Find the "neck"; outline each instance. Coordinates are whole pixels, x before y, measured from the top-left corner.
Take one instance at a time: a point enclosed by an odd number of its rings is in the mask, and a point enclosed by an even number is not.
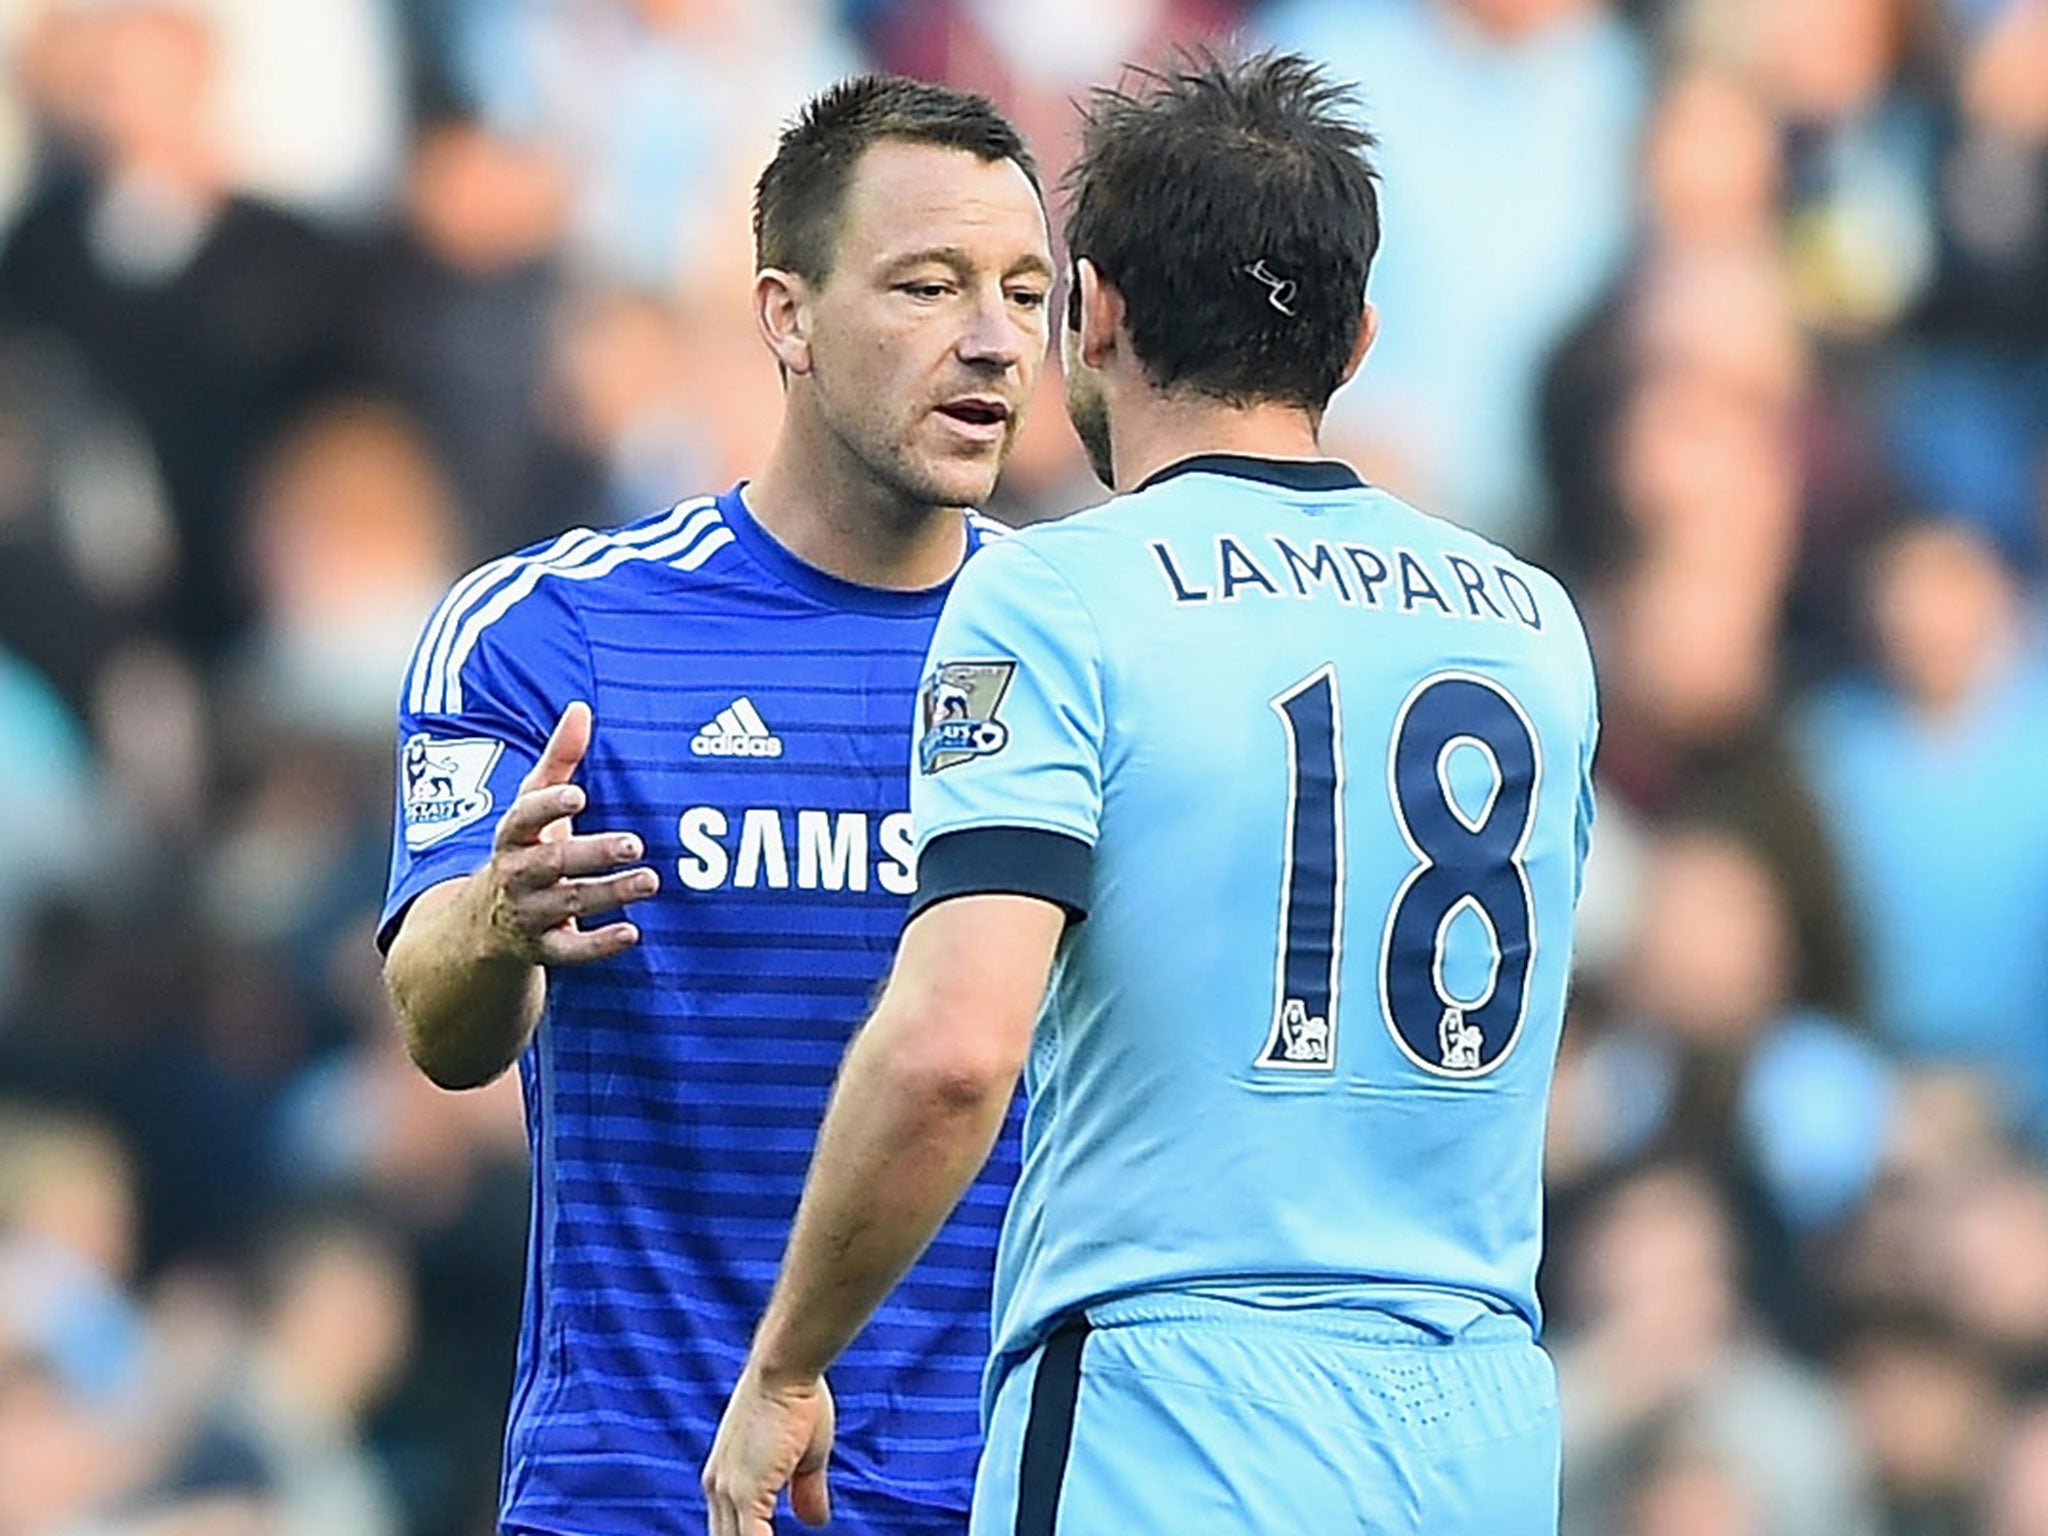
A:
[[[744,501],[757,523],[781,545],[807,564],[847,581],[876,588],[915,591],[938,586],[953,577],[967,552],[963,509],[913,501],[858,463],[832,434],[807,429],[802,415],[788,410],[764,470],[745,488]]]
[[[1128,491],[1173,463],[1205,454],[1230,454],[1284,460],[1317,460],[1325,457],[1318,439],[1319,415],[1293,405],[1266,402],[1240,407],[1216,400],[1150,394],[1148,399],[1116,417],[1113,445],[1115,490]]]

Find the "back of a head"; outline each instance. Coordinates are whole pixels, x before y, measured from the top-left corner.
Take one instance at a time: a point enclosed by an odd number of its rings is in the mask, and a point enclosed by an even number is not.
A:
[[[1343,379],[1361,324],[1367,275],[1380,238],[1377,194],[1367,153],[1375,141],[1356,116],[1351,91],[1301,55],[1266,52],[1238,62],[1199,54],[1164,72],[1133,71],[1134,87],[1096,92],[1087,105],[1082,154],[1067,173],[1069,255],[1087,259],[1123,296],[1133,346],[1153,384],[1237,403],[1280,402],[1319,412]]]
[[[793,272],[814,284],[825,282],[832,268],[841,213],[856,169],[867,150],[882,142],[903,142],[972,153],[985,162],[1014,161],[1036,189],[1041,184],[1036,162],[1018,130],[982,95],[899,76],[867,75],[842,80],[813,97],[780,136],[777,152],[756,182],[754,213],[756,266]]]

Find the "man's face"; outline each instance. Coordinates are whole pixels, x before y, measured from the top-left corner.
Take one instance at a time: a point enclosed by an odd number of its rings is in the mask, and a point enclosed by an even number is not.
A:
[[[813,294],[810,383],[824,424],[876,481],[913,503],[960,507],[986,501],[1013,443],[1044,359],[1051,267],[1044,209],[1023,172],[1011,161],[984,162],[968,151],[886,140],[865,152],[848,189],[831,274]]]
[[[1069,325],[1062,331],[1062,352],[1065,408],[1095,475],[1105,487],[1114,490],[1112,438],[1108,409],[1099,376],[1080,361],[1079,330]]]

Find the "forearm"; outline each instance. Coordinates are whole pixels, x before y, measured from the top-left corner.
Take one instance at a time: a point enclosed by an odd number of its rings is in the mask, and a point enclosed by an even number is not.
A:
[[[477,1086],[496,1078],[519,1056],[538,1022],[546,993],[543,968],[507,951],[495,938],[484,905],[489,893],[479,875],[424,891],[409,910],[386,958],[384,974],[410,1057],[432,1081],[450,1090]]]
[[[962,1071],[918,1062],[888,1048],[890,1020],[880,1011],[850,1049],[820,1134],[782,1271],[753,1346],[753,1366],[770,1380],[800,1380],[820,1375],[849,1343],[933,1238],[990,1154],[1015,1089],[1015,1070]]]

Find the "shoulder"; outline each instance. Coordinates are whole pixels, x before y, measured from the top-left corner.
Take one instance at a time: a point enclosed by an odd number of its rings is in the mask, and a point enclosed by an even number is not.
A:
[[[715,500],[707,497],[685,501],[634,522],[607,529],[579,527],[480,564],[451,586],[436,617],[489,624],[525,609],[575,608],[596,593],[658,578],[663,571],[693,572],[734,540]]]
[[[1446,547],[1507,580],[1515,581],[1533,598],[1547,625],[1554,615],[1559,634],[1576,641],[1581,648],[1589,648],[1584,624],[1576,601],[1565,584],[1551,571],[1495,541],[1462,526],[1425,513],[1414,512],[1439,529]]]
[[[556,537],[482,563],[453,584],[427,620],[415,650],[408,686],[414,709],[452,708],[460,698],[462,672],[481,653],[513,650],[538,656],[563,648],[582,623],[582,611],[594,597],[699,570],[733,540],[715,500],[707,497],[682,502],[660,513],[611,529],[572,528]]]
[[[1012,531],[1005,544],[1025,551],[1058,570],[1085,570],[1095,562],[1113,558],[1117,548],[1141,549],[1142,503],[1149,492],[1111,498],[1050,520],[1032,523]]]
[[[977,589],[1005,588],[1022,592],[1057,590],[1078,601],[1093,587],[1115,579],[1114,546],[1126,541],[1121,532],[1096,518],[1100,508],[1003,531],[994,537],[985,536],[976,555],[963,572],[963,580]]]

